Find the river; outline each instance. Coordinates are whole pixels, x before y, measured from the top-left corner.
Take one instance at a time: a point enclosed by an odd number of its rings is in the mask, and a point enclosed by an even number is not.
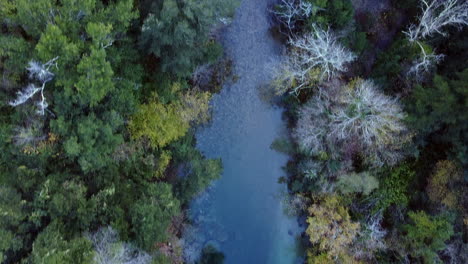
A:
[[[234,73],[239,79],[235,82],[224,86],[220,93],[214,96],[212,103],[213,111],[212,122],[207,126],[198,130],[196,135],[198,148],[209,158],[222,158],[224,171],[222,178],[214,183],[207,192],[193,202],[190,208],[190,215],[194,223],[194,229],[185,236],[192,248],[185,251],[196,250],[210,242],[216,245],[225,254],[225,264],[286,264],[299,262],[296,247],[296,239],[301,233],[295,217],[289,217],[284,214],[281,202],[281,194],[286,192],[286,185],[278,183],[278,178],[285,175],[281,167],[286,165],[288,157],[270,149],[271,142],[285,131],[285,125],[281,118],[282,110],[263,101],[259,97],[258,88],[268,83],[272,77],[270,66],[280,61],[282,44],[275,40],[269,31],[271,27],[269,9],[273,0],[243,0],[236,12],[232,24],[223,32],[222,42],[227,54],[233,61]]]

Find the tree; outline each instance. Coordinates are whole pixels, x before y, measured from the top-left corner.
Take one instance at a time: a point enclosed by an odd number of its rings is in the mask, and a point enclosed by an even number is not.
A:
[[[355,60],[356,56],[340,44],[337,37],[330,29],[324,30],[316,25],[312,25],[312,30],[301,37],[293,39],[289,41],[292,50],[289,59],[285,62],[288,66],[284,69],[289,69],[290,73],[286,76],[291,75],[296,84],[289,88],[297,94],[299,90],[307,86],[309,82],[310,74],[315,68],[320,70],[319,79],[329,79],[346,70],[346,65]]]
[[[421,6],[422,14],[419,18],[419,24],[411,24],[407,31],[405,33],[411,42],[422,40],[437,33],[444,35],[446,35],[445,28],[448,26],[455,26],[460,28],[465,25],[468,25],[468,2],[461,0],[421,0]]]
[[[182,174],[183,175],[176,186],[177,193],[179,198],[184,202],[188,202],[192,199],[197,195],[202,192],[210,185],[212,181],[220,178],[222,171],[222,163],[220,159],[203,159],[200,153],[197,153],[188,164],[183,167]]]
[[[409,141],[408,131],[403,122],[404,115],[397,100],[388,97],[379,92],[375,84],[371,81],[357,80],[342,89],[320,89],[317,94],[313,97],[300,109],[298,122],[293,134],[301,149],[307,153],[319,153],[324,151],[337,156],[336,152],[342,151],[346,145],[350,146],[355,145],[358,151],[370,166],[380,167],[386,164],[393,165],[403,157],[402,147]],[[351,147],[350,151],[355,151]]]
[[[37,38],[43,32],[47,25],[49,23],[53,22],[57,11],[56,7],[53,1],[47,0],[40,0],[32,2],[25,0],[19,0],[12,6],[8,15],[12,16],[13,20],[12,22],[16,23],[22,27],[28,35]]]
[[[78,233],[83,230],[86,230],[90,225],[95,216],[95,208],[91,202],[86,197],[87,188],[84,184],[76,180],[68,180],[73,177],[72,175],[62,174],[54,174],[49,176],[38,188],[34,201],[34,205],[35,205],[33,214],[52,219],[56,221],[65,229],[69,232],[74,232]],[[35,219],[38,225],[40,225],[40,219]]]
[[[384,229],[382,225],[383,221],[383,214],[377,214],[375,215],[366,217],[365,221],[362,221],[361,231],[357,240],[352,247],[352,253],[355,258],[359,260],[363,260],[367,263],[373,263],[377,261],[376,257],[378,252],[386,250],[387,246],[384,239],[388,231]]]
[[[86,264],[91,263],[94,253],[92,249],[91,241],[83,237],[77,237],[69,239],[65,238],[60,226],[57,222],[49,224],[45,230],[40,233],[34,242],[30,259],[33,263],[42,264],[50,264],[69,263]]]
[[[83,57],[77,66],[77,70],[80,75],[78,81],[75,85],[81,104],[88,105],[92,107],[97,105],[104,97],[114,89],[114,85],[112,81],[113,73],[111,65],[106,59],[106,53],[103,48],[98,49],[92,48],[89,55]]]
[[[355,193],[361,193],[365,195],[369,195],[372,191],[378,188],[379,183],[377,179],[367,171],[360,173],[353,172],[346,175],[341,175],[337,182],[336,187],[339,192],[344,194]]]
[[[204,92],[197,89],[191,89],[181,95],[180,102],[180,108],[179,112],[183,120],[188,123],[194,124],[194,125],[206,123],[210,120],[210,104],[211,94],[208,92]]]
[[[51,122],[51,125],[54,132],[60,135],[64,135],[63,146],[64,152],[70,161],[77,161],[82,171],[86,173],[92,172],[104,168],[113,163],[112,155],[116,146],[122,143],[123,139],[122,135],[116,132],[120,129],[123,124],[123,120],[119,113],[113,111],[101,113],[101,116],[97,116],[93,112],[87,116],[79,116],[72,120],[67,120],[61,116]]]
[[[413,75],[408,75],[409,69],[415,64],[413,63],[421,60],[421,50],[419,46],[400,36],[398,37],[386,51],[381,52],[377,55],[377,59],[372,71],[371,75],[378,85],[383,88],[386,92],[399,93],[407,93],[408,87],[407,77]],[[422,44],[425,49],[426,54],[433,54],[432,49],[427,45]],[[428,69],[432,69],[431,65]]]
[[[139,139],[144,137],[149,139],[151,146],[155,148],[166,146],[169,143],[183,136],[188,131],[188,123],[182,118],[177,105],[173,104],[164,105],[156,101],[152,101],[151,103],[145,104],[139,106],[137,112],[134,114],[129,123],[128,128],[133,139]]]
[[[29,77],[36,79],[42,83],[41,87],[37,87],[33,84],[29,84],[23,91],[16,92],[18,97],[14,100],[9,102],[10,105],[15,107],[24,103],[34,96],[36,93],[40,92],[41,100],[37,104],[38,108],[39,108],[37,112],[41,115],[45,115],[45,110],[48,105],[46,99],[44,95],[44,91],[46,83],[52,80],[55,75],[49,70],[51,66],[57,67],[57,62],[58,57],[55,58],[43,64],[35,61],[30,61],[27,69],[29,73]]]
[[[166,231],[170,224],[173,217],[177,216],[180,212],[180,205],[178,200],[173,195],[171,185],[164,183],[151,183],[140,199],[136,201],[130,211],[131,221],[135,240],[138,246],[148,251],[154,251],[156,243],[163,242],[167,239],[167,235]]]
[[[273,88],[280,94],[289,91],[297,96],[302,89],[309,88],[315,83],[336,76],[337,74],[346,70],[346,65],[355,60],[356,56],[345,48],[339,43],[338,39],[330,29],[324,30],[313,24],[312,31],[301,37],[290,39],[291,52],[283,61],[275,71],[275,78],[272,83]]]
[[[422,258],[425,263],[432,263],[440,261],[440,260],[436,252],[444,249],[446,247],[445,242],[454,234],[453,227],[448,218],[442,215],[432,216],[427,215],[425,212],[421,211],[407,213],[412,223],[404,225],[403,229],[406,233],[403,238],[407,251],[410,255],[416,258]]]
[[[348,213],[347,208],[340,204],[338,196],[327,196],[310,206],[308,210],[309,216],[307,219],[308,227],[306,231],[312,244],[318,244],[319,250],[325,252],[330,260],[338,258],[348,258],[348,249],[351,246],[359,231],[360,227],[359,223],[352,222]]]
[[[417,42],[416,43],[420,48],[421,52],[419,57],[413,61],[411,66],[406,75],[413,75],[418,82],[422,81],[425,73],[430,71],[433,67],[443,60],[443,58],[446,56],[442,54],[435,54],[430,48],[430,46]]]
[[[32,49],[31,44],[24,39],[16,36],[5,34],[0,35],[0,69],[2,73],[2,79],[1,84],[3,89],[6,91],[17,87],[24,69],[31,57],[31,53]]]
[[[419,137],[424,139],[433,134],[438,133],[433,138],[434,142],[448,143],[453,148],[449,151],[454,153],[457,159],[464,164],[467,162],[466,151],[466,146],[461,142],[466,142],[468,114],[465,110],[468,105],[468,91],[467,87],[468,79],[468,68],[463,71],[455,74],[455,78],[449,79],[439,75],[434,76],[432,84],[426,85],[416,85],[414,89],[413,93],[407,102],[406,107],[408,114],[407,121],[410,126],[419,132]],[[421,144],[427,144],[426,140],[421,141]]]
[[[314,8],[312,14],[305,23],[309,26],[314,24],[318,24],[322,26],[330,26],[334,29],[338,30],[342,29],[348,25],[351,24],[354,16],[354,11],[353,2],[349,0],[306,0],[311,3]]]
[[[201,62],[204,52],[208,46],[208,40],[210,29],[223,21],[231,14],[237,1],[227,1],[213,0],[205,1],[183,0],[159,0],[153,2],[150,8],[150,13],[145,19],[142,28],[142,32],[140,40],[140,46],[146,53],[154,55],[161,58],[161,67],[163,72],[168,72],[181,77],[185,77],[190,75],[196,65]]]
[[[367,156],[370,163],[375,166],[381,166],[384,164],[394,164],[401,159],[402,155],[401,149],[408,139],[405,135],[408,131],[403,122],[404,115],[398,101],[397,100],[386,96],[379,92],[378,89],[372,81],[365,81],[359,80],[355,83],[350,85],[344,92],[341,98],[342,106],[332,110],[330,117],[331,121],[330,130],[330,137],[335,141],[346,141],[353,138],[357,138],[362,146],[363,152]]]
[[[87,237],[92,243],[96,253],[93,260],[93,263],[98,264],[148,264],[152,261],[150,255],[132,246],[131,244],[119,241],[119,234],[111,227],[103,227],[92,234],[88,234]]]
[[[459,203],[458,198],[462,192],[457,186],[463,185],[462,180],[462,174],[460,169],[456,164],[448,160],[438,161],[433,172],[428,181],[428,186],[427,184],[426,190],[430,200],[434,202],[439,203],[450,208],[455,209]]]
[[[300,21],[303,21],[311,15],[314,10],[314,6],[309,2],[305,0],[281,0],[281,3],[273,8],[272,12],[281,23],[285,26],[288,31],[287,34],[292,34],[294,29],[296,28],[296,24]]]
[[[381,182],[379,189],[375,191],[372,195],[370,200],[374,202],[374,207],[373,212],[376,213],[385,211],[388,208],[393,205],[404,208],[408,205],[410,197],[409,189],[410,185],[414,179],[415,173],[411,167],[407,164],[403,164],[399,166],[390,170],[385,177]]]
[[[413,66],[409,70],[408,74],[414,74],[419,82],[422,78],[422,74],[428,71],[434,65],[440,62],[445,55],[437,55],[431,52],[426,51],[427,48],[421,43],[424,39],[438,33],[446,36],[445,28],[448,26],[455,26],[460,28],[468,24],[468,2],[461,0],[421,0],[421,4],[422,14],[419,18],[419,23],[416,25],[412,23],[404,33],[408,38],[410,42],[415,43],[420,47],[421,51],[420,58],[413,62]]]
[[[20,194],[12,188],[0,185],[0,212],[2,216],[0,218],[0,238],[0,262],[6,262],[7,259],[5,255],[9,251],[17,251],[21,249],[23,245],[23,237],[19,236],[17,231],[22,221],[26,219],[27,215],[24,209],[26,202],[22,200]]]

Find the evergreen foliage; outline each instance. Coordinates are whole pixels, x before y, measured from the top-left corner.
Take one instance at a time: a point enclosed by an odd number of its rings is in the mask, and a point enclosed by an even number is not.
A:
[[[178,159],[182,150],[173,152],[172,147],[178,140],[193,138],[193,134],[186,135],[192,125],[208,122],[210,93],[191,88],[187,79],[173,77],[188,76],[196,65],[214,61],[222,51],[209,34],[217,20],[232,13],[231,2],[215,1],[208,3],[196,1],[156,1],[151,10],[156,15],[162,14],[167,23],[154,34],[170,40],[161,45],[159,52],[151,51],[161,57],[156,67],[147,67],[146,52],[142,53],[138,46],[139,40],[148,37],[144,31],[141,35],[138,29],[152,23],[141,24],[137,19],[140,13],[134,0],[101,1],[97,0],[41,0],[35,1],[20,0],[16,1],[0,1],[0,21],[2,28],[0,39],[0,71],[2,75],[0,94],[0,235],[0,263],[101,263],[98,259],[113,259],[113,263],[149,263],[151,256],[159,255],[160,246],[176,239],[175,234],[181,231],[180,226],[171,231],[174,219],[180,217],[182,205],[173,190],[174,181],[170,179],[173,168],[186,163],[194,167],[194,174],[178,193],[185,203],[219,176],[221,166],[219,160],[207,160],[190,145],[187,149],[196,155]],[[138,251],[136,246],[149,251],[133,258]],[[164,83],[174,84],[174,89],[164,89]],[[171,71],[172,75],[164,75],[163,71]],[[108,232],[101,231],[103,226],[108,227]],[[193,36],[190,42],[183,36]],[[155,81],[154,75],[163,77]],[[139,6],[146,10],[151,6]],[[162,12],[155,10],[164,7]]]

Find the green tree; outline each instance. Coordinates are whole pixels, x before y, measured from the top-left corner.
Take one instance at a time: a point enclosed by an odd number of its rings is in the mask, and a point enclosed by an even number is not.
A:
[[[112,156],[115,146],[122,143],[123,139],[121,135],[117,133],[119,127],[123,125],[123,121],[118,113],[112,111],[105,114],[102,119],[93,114],[88,116],[78,117],[72,122],[61,117],[52,122],[52,130],[61,135],[67,135],[63,145],[66,156],[73,161],[77,160],[83,172],[90,172],[98,170],[108,165],[112,162]]]
[[[399,36],[386,51],[383,51],[377,55],[376,63],[371,75],[382,88],[393,91],[402,91],[406,86],[406,70],[410,67],[410,63],[418,58],[421,52],[419,47],[415,44],[411,44],[407,39]]]
[[[400,206],[401,207],[405,207],[408,205],[410,197],[409,190],[410,185],[414,179],[415,173],[411,167],[407,164],[403,164],[398,167],[391,169],[390,171],[381,182],[380,186],[371,197],[371,201],[372,200],[376,201],[374,211],[384,211],[392,205]]]
[[[466,146],[463,142],[467,142],[468,128],[468,114],[466,110],[468,106],[468,68],[463,71],[456,74],[457,78],[450,80],[438,75],[434,76],[432,85],[417,85],[414,89],[413,93],[407,104],[408,118],[409,124],[420,132],[423,139],[432,133],[438,134],[433,138],[437,142],[448,143],[452,146],[458,160],[464,163],[468,162],[466,155],[467,150]]]
[[[437,254],[437,251],[443,250],[446,246],[445,242],[454,234],[453,227],[448,217],[443,215],[431,216],[422,211],[410,212],[408,213],[411,223],[404,225],[403,229],[406,234],[404,235],[403,240],[407,249],[407,251],[412,257],[424,259],[424,263],[436,263],[441,262]]]
[[[163,242],[168,238],[166,231],[170,224],[173,217],[177,216],[180,212],[180,205],[178,200],[173,195],[171,185],[164,183],[153,183],[148,185],[147,190],[139,200],[135,202],[130,212],[131,218],[132,228],[137,245],[146,250],[151,251],[155,249],[155,244],[159,242]]]
[[[169,72],[178,76],[188,76],[196,65],[201,62],[211,45],[208,38],[208,34],[210,30],[215,24],[219,23],[219,19],[230,15],[237,1],[232,1],[210,0],[205,1],[185,0],[159,0],[153,2],[150,8],[150,13],[145,19],[142,28],[142,32],[140,40],[140,45],[145,52],[161,58],[161,67],[163,72]]]
[[[199,152],[195,157],[186,165],[183,172],[181,172],[185,175],[181,178],[176,186],[177,193],[179,198],[184,202],[188,202],[195,196],[201,192],[205,190],[205,188],[209,186],[213,180],[215,180],[219,178],[222,172],[222,163],[220,159],[204,159]]]
[[[69,180],[74,177],[71,175],[62,175],[56,174],[54,175],[49,175],[47,179],[40,187],[35,198],[35,210],[33,214],[45,216],[58,222],[69,232],[78,232],[85,230],[90,227],[91,222],[95,215],[93,206],[86,197],[87,188],[84,184],[75,180]]]
[[[84,56],[77,66],[77,71],[80,76],[75,86],[81,103],[92,107],[97,105],[102,99],[114,89],[114,85],[112,81],[113,73],[109,62],[106,61],[106,54],[104,49],[97,49],[91,48],[90,56]]]
[[[354,9],[351,0],[308,0],[306,1],[311,2],[314,7],[314,10],[308,21],[309,24],[318,23],[321,25],[326,27],[331,25],[333,27],[337,29],[341,29],[352,21],[354,14]]]
[[[92,249],[92,245],[91,241],[83,237],[75,237],[67,240],[62,232],[59,224],[55,223],[51,223],[45,230],[40,233],[34,242],[30,259],[33,263],[42,264],[64,264],[66,263],[87,264],[91,263],[95,252]]]
[[[21,222],[25,220],[27,216],[25,212],[23,207],[25,206],[26,202],[22,200],[20,195],[13,188],[5,187],[0,185],[0,238],[0,262],[6,261],[5,253],[9,251],[17,251],[21,249],[23,245],[23,238],[20,236],[18,236],[18,230],[20,227]]]
[[[0,70],[3,74],[2,81],[2,86],[5,90],[9,90],[18,85],[21,75],[25,71],[25,66],[30,59],[31,55],[31,44],[24,39],[13,35],[2,34],[0,37]]]

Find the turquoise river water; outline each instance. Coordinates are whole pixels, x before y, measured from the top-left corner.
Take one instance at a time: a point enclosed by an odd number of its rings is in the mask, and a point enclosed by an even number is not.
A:
[[[222,158],[224,171],[222,178],[214,183],[206,192],[193,202],[189,210],[195,226],[189,234],[185,234],[187,242],[186,255],[210,243],[215,245],[225,254],[225,264],[287,264],[300,262],[296,248],[297,238],[301,232],[296,219],[284,214],[280,195],[286,191],[286,185],[278,183],[278,178],[285,174],[281,167],[286,165],[288,157],[271,149],[270,144],[285,131],[285,125],[281,118],[282,110],[261,100],[257,88],[268,83],[272,78],[271,67],[280,61],[282,45],[274,39],[270,32],[272,24],[268,10],[272,5],[272,0],[243,0],[237,10],[232,23],[223,33],[222,42],[228,56],[234,60],[234,74],[240,78],[234,83],[225,85],[220,93],[214,96],[212,122],[197,132],[197,147],[209,158]]]

